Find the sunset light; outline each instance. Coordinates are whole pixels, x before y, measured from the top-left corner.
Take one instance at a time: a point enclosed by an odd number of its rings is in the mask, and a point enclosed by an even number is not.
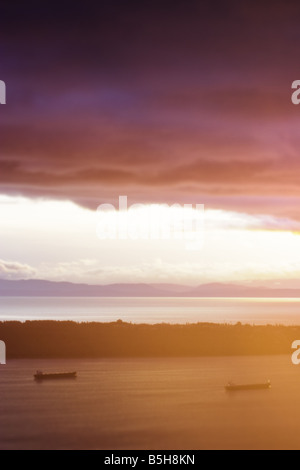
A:
[[[142,1],[106,0],[43,2],[36,0],[16,1],[0,0],[0,16],[0,450],[97,450],[100,468],[121,467],[143,470],[147,467],[189,465],[201,468],[204,450],[299,450],[300,392],[300,70],[299,61],[300,3],[295,0],[278,0],[271,2],[202,0]]]
[[[72,202],[39,199],[35,200],[22,197],[0,196],[1,215],[0,226],[0,241],[7,258],[0,262],[0,276],[4,279],[18,279],[34,275],[38,279],[77,281],[81,277],[87,282],[95,284],[132,281],[137,283],[141,275],[144,282],[168,279],[172,282],[195,285],[205,282],[271,282],[275,281],[294,284],[300,273],[300,237],[297,230],[298,222],[274,217],[208,209],[200,213],[196,210],[162,205],[146,205],[131,209],[129,217],[125,220],[126,213],[115,210],[101,212],[101,227],[108,231],[106,237],[99,238],[99,212],[79,206]],[[159,224],[163,221],[176,222],[176,233],[166,230],[154,232],[156,236],[151,238],[149,228],[154,219]],[[132,237],[108,237],[125,221],[131,229]],[[198,217],[201,223],[197,232],[184,232],[184,221],[187,216],[194,220]],[[190,239],[197,240],[197,236],[201,243],[196,250],[189,250],[187,244]],[[20,245],[23,250],[20,258]]]

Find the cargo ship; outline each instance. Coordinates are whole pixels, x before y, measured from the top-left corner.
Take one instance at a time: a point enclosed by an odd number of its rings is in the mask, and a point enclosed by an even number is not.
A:
[[[269,381],[265,383],[252,384],[236,385],[238,384],[229,383],[225,386],[225,390],[230,392],[233,391],[245,391],[262,390],[266,390],[271,389],[271,382]]]
[[[69,379],[73,379],[77,378],[77,372],[72,372],[56,373],[52,373],[46,374],[38,370],[34,376],[34,379],[38,381],[47,380],[52,380]]]

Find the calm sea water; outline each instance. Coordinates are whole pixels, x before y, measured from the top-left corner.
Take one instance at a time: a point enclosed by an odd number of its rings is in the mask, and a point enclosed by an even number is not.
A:
[[[260,324],[300,324],[300,299],[260,299],[250,298],[246,299],[226,298],[44,298],[19,298],[1,297],[0,302],[0,321],[7,320],[31,320],[44,319],[111,322],[120,319],[124,321],[137,323],[141,322],[150,323],[165,322],[174,323],[201,322],[234,323],[238,322]]]
[[[181,449],[299,449],[300,397],[300,367],[292,366],[290,356],[275,356],[271,357],[246,357],[109,360],[27,360],[11,361],[5,366],[0,366],[0,414],[1,418],[0,449]],[[36,369],[47,371],[78,370],[78,379],[74,381],[35,383],[32,376]],[[224,386],[228,380],[244,383],[268,380],[272,381],[272,390],[232,393],[225,393]]]

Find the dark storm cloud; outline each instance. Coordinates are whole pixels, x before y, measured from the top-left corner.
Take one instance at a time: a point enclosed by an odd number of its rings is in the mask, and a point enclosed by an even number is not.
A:
[[[235,198],[237,209],[242,195],[270,198],[283,191],[292,196],[298,195],[300,168],[298,161],[300,110],[290,104],[291,82],[300,77],[297,61],[300,38],[300,6],[295,1],[266,3],[252,2],[125,2],[111,0],[85,3],[63,1],[54,4],[37,2],[1,2],[0,65],[0,78],[7,83],[7,105],[0,108],[0,190],[4,192],[67,198],[93,206],[106,194],[131,194],[143,200],[178,199],[184,196],[210,198],[214,195],[220,207],[225,207],[228,195]]]

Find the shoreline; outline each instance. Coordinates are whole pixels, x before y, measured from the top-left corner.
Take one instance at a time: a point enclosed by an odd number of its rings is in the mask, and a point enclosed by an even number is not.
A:
[[[139,324],[127,323],[120,320],[108,323],[78,323],[71,321],[44,321],[8,322],[0,322],[0,339],[6,343],[7,359],[36,358],[44,359],[65,358],[124,358],[191,357],[258,356],[292,354],[292,343],[300,337],[300,326],[233,324],[202,323],[184,324],[175,324],[160,323],[151,325],[143,323]]]

